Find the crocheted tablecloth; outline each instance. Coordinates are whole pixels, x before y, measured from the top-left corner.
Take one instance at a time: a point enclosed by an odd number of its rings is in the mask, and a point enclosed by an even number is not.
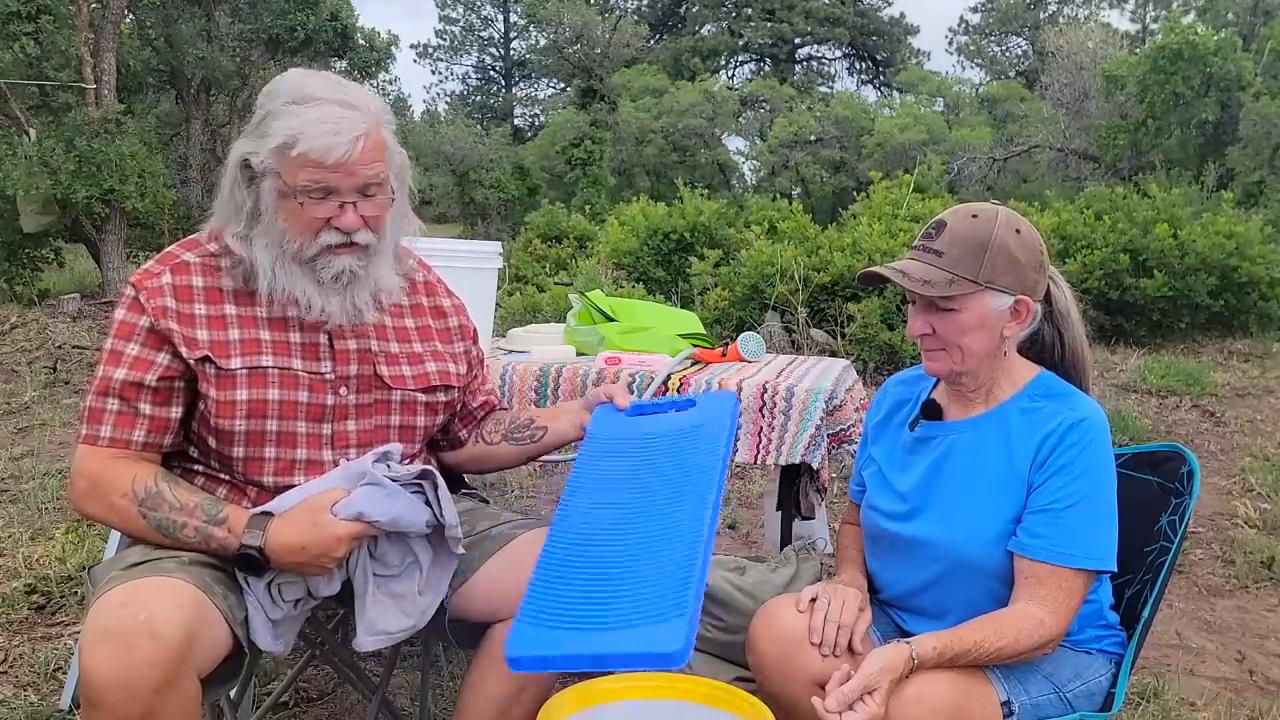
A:
[[[656,395],[688,394],[728,388],[739,394],[742,409],[734,462],[755,465],[802,465],[811,471],[823,497],[829,480],[829,458],[836,452],[852,453],[859,439],[869,396],[853,365],[844,359],[787,355],[769,355],[756,363],[695,364],[670,376]],[[640,396],[654,380],[654,371],[596,367],[591,357],[564,362],[535,362],[523,354],[495,354],[489,358],[489,369],[505,407],[516,409],[547,407],[583,397],[594,387],[615,383],[627,386],[635,398]]]

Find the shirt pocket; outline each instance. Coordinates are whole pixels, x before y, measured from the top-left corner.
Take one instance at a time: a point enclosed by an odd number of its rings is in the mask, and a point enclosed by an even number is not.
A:
[[[374,357],[374,368],[377,376],[371,397],[370,420],[378,426],[380,434],[399,443],[406,448],[420,448],[437,433],[458,410],[466,389],[466,376],[456,364],[432,362],[417,354],[386,352],[377,352]]]
[[[218,429],[243,432],[251,431],[260,437],[273,431],[277,433],[305,433],[320,431],[330,415],[330,389],[333,373],[329,358],[292,355],[271,356],[239,352],[232,348],[208,348],[197,351],[192,363],[199,383],[200,407],[204,416]]]

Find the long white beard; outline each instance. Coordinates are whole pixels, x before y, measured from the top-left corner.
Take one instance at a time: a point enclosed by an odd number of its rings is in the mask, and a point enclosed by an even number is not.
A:
[[[257,227],[243,247],[246,278],[260,294],[270,302],[291,304],[304,318],[334,327],[366,323],[374,319],[386,305],[399,299],[403,289],[401,270],[396,255],[398,241],[393,235],[381,237],[366,227],[350,235],[328,226],[310,241],[290,238],[277,223],[268,220]],[[329,249],[349,242],[356,243],[367,249],[361,252],[331,253]]]

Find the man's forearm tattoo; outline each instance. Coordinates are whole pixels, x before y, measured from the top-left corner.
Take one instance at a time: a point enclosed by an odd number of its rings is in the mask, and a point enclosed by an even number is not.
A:
[[[484,445],[495,446],[505,444],[513,446],[525,446],[534,445],[544,440],[550,429],[544,424],[539,423],[534,417],[511,412],[498,411],[491,414],[484,420],[476,436],[477,442]]]
[[[194,487],[168,471],[160,470],[149,476],[135,476],[130,487],[140,516],[146,524],[162,537],[185,548],[231,554],[239,545],[231,536],[228,527],[227,503]]]

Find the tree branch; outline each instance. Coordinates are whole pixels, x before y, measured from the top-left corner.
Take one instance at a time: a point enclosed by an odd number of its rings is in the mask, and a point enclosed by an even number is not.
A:
[[[9,89],[7,84],[0,82],[0,86],[3,90],[9,105],[13,112],[25,131],[27,141],[35,141],[35,129],[26,115]]]

